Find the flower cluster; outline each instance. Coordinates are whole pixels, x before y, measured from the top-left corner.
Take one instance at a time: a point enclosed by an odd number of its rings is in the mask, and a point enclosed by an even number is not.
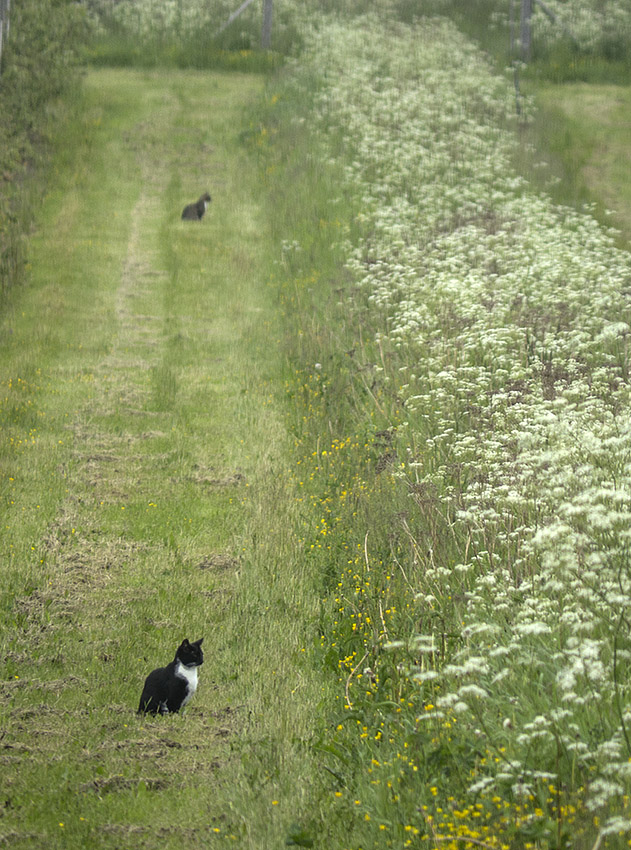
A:
[[[421,688],[435,687],[432,716],[458,718],[458,725],[506,755],[477,764],[470,792],[490,799],[496,794],[528,799],[543,782],[579,789],[605,835],[631,828],[629,805],[631,742],[631,569],[629,541],[631,514],[631,439],[629,361],[631,333],[631,259],[587,212],[558,207],[533,191],[512,169],[511,93],[508,81],[493,74],[483,56],[445,20],[427,19],[407,29],[370,18],[360,27],[333,23],[312,33],[306,71],[320,78],[312,119],[332,158],[346,162],[343,190],[362,210],[344,247],[352,281],[348,309],[372,327],[382,365],[372,368],[403,402],[407,423],[398,423],[398,449],[408,460],[396,476],[406,484],[415,519],[405,521],[416,540],[414,582],[430,631],[420,640],[439,647],[443,636],[431,632],[431,623],[443,622],[446,603],[459,634],[448,651],[420,652],[408,675]]]
[[[565,0],[549,0],[545,10],[536,6],[533,21],[536,38],[545,39],[549,44],[569,35],[584,50],[603,53],[611,58],[622,58],[631,40],[631,5],[624,0],[574,0],[570,3]]]

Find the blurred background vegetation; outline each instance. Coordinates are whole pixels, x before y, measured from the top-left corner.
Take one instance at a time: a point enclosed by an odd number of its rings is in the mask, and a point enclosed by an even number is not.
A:
[[[0,297],[21,280],[24,261],[23,241],[31,226],[33,209],[44,192],[47,157],[53,136],[61,131],[73,110],[79,109],[81,68],[87,64],[113,66],[203,68],[268,72],[280,66],[288,56],[300,54],[304,27],[317,26],[319,18],[333,14],[348,16],[370,13],[407,23],[425,15],[448,15],[502,67],[507,67],[519,54],[518,34],[521,0],[296,0],[275,0],[272,51],[260,50],[262,3],[255,0],[229,27],[224,24],[239,5],[235,0],[95,0],[22,0],[11,7],[11,29],[3,48],[0,87]],[[519,69],[520,79],[547,82],[629,83],[631,79],[631,0],[534,0],[532,23],[532,55],[527,67]]]

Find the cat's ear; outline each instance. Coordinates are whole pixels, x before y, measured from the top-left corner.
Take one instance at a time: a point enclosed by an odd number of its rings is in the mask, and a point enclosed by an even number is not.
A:
[[[185,638],[182,643],[182,647],[185,647],[189,646],[189,640],[186,638]]]
[[[201,646],[202,642],[203,642],[203,638],[201,638],[193,643],[195,644],[193,645]]]

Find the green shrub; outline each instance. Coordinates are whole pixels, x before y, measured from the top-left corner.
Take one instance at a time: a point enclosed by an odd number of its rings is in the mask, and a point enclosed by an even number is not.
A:
[[[24,262],[23,235],[30,225],[33,207],[42,193],[42,168],[51,135],[62,113],[60,99],[77,89],[79,82],[79,63],[81,47],[86,35],[86,18],[78,5],[64,0],[24,0],[12,6],[10,36],[4,47],[0,80],[0,240],[0,294],[5,294],[20,278]]]

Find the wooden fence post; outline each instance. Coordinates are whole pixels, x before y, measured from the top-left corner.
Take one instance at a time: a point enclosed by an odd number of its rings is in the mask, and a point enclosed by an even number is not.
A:
[[[2,71],[2,58],[3,48],[9,36],[9,22],[10,0],[0,0],[0,74]]]
[[[261,38],[261,45],[263,50],[269,50],[271,45],[273,9],[273,0],[263,0],[264,4],[263,9],[263,18]]]

